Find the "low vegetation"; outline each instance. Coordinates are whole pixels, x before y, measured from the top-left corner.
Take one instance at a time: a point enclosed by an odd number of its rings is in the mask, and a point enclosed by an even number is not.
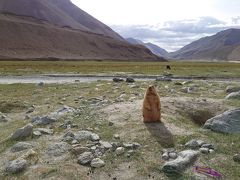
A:
[[[185,143],[194,138],[203,140],[213,144],[216,148],[213,154],[201,155],[196,164],[210,167],[220,172],[227,179],[240,179],[240,165],[232,160],[232,156],[240,151],[239,135],[231,135],[215,133],[201,128],[202,124],[209,118],[228,109],[239,107],[239,101],[225,100],[225,90],[228,85],[237,85],[233,82],[191,81],[182,85],[177,85],[175,81],[169,82],[150,82],[138,81],[133,84],[129,84],[125,82],[117,83],[106,81],[88,83],[56,84],[47,84],[40,86],[33,84],[22,84],[0,85],[0,92],[1,100],[0,111],[8,116],[11,120],[6,123],[0,123],[0,150],[1,168],[0,179],[26,179],[30,177],[34,179],[43,178],[75,179],[84,178],[114,178],[121,179],[133,177],[159,179],[168,179],[163,173],[161,168],[165,161],[161,158],[163,149],[169,147],[174,147],[178,151],[183,150]],[[47,146],[60,139],[66,130],[59,127],[66,120],[70,120],[79,127],[73,131],[81,129],[91,129],[105,141],[113,142],[115,133],[119,135],[121,143],[138,142],[142,147],[129,157],[125,155],[117,156],[112,151],[102,158],[107,163],[103,168],[93,170],[78,164],[72,155],[60,163],[41,161]],[[79,110],[74,117],[66,117],[62,119],[53,126],[54,135],[45,135],[33,140],[29,139],[25,141],[34,141],[37,145],[34,150],[39,154],[40,165],[35,170],[29,168],[23,173],[16,175],[6,175],[2,167],[6,161],[15,157],[8,151],[17,142],[6,140],[15,129],[22,127],[30,122],[33,117],[46,115],[62,107],[64,104]],[[113,73],[125,72],[151,74],[158,74],[158,67],[163,73],[166,63],[140,63],[134,64],[106,62],[102,63],[84,62],[60,62],[61,66],[55,67],[58,62],[50,62],[47,66],[46,62],[37,62],[39,68],[32,62],[14,62],[19,69],[32,68],[28,71],[14,71],[13,62],[0,62],[6,64],[1,72],[5,75],[9,74],[46,73],[77,73],[79,67],[79,72],[86,73],[85,68],[89,68],[88,73],[111,73],[108,68],[111,64]],[[142,123],[141,111],[142,101],[145,91],[149,84],[155,84],[161,97],[162,107],[162,119],[165,128],[159,126],[151,127]],[[207,69],[217,66],[213,63],[186,63],[170,63],[173,68],[174,75],[186,75],[186,70],[181,73],[179,69],[198,67],[197,71],[188,75],[198,75],[197,72],[203,71],[201,75],[206,75]],[[226,68],[222,62],[218,64],[219,71],[229,68],[229,76],[237,76],[237,64],[228,64]],[[183,179],[188,179],[196,175],[191,168],[184,174]],[[35,106],[35,111],[29,114],[30,119],[25,119],[26,112],[31,106]],[[195,87],[195,91],[188,93],[182,90],[187,87]],[[211,76],[222,75],[216,71],[217,67],[212,70]],[[149,71],[144,68],[149,66]],[[230,67],[234,67],[231,72]]]

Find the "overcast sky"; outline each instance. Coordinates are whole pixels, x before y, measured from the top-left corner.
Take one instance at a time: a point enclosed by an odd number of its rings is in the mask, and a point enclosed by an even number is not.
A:
[[[191,42],[205,36],[210,35],[222,30],[233,27],[240,27],[240,0],[72,0],[72,2],[88,13],[112,28],[125,38],[130,37],[136,38],[146,42],[152,42],[164,48],[169,51],[174,51]]]

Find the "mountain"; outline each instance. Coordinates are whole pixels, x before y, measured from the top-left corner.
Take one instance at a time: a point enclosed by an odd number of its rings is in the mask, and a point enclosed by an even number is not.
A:
[[[107,26],[74,5],[70,0],[0,0],[0,59],[83,59],[100,59],[123,60],[165,60],[156,56],[147,49],[139,45],[131,45],[115,32]]]
[[[142,45],[148,48],[151,52],[160,57],[168,58],[168,52],[164,49],[154,44],[150,43],[145,43],[140,40],[132,38],[126,38],[127,41],[132,44],[136,45],[140,44],[138,45]]]
[[[229,29],[220,32],[212,36],[202,38],[187,45],[182,48],[176,52],[170,53],[170,57],[176,59],[208,60],[219,60],[236,61],[240,60],[240,29]]]

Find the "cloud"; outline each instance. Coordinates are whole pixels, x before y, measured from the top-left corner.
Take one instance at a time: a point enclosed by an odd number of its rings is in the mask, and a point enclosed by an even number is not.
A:
[[[193,41],[200,39],[202,37],[209,36],[226,29],[234,27],[240,27],[240,16],[232,18],[232,22],[227,22],[219,20],[213,17],[206,16],[204,17],[200,17],[196,19],[188,19],[176,21],[168,21],[161,24],[151,25],[115,25],[111,26],[114,30],[124,37],[126,38],[131,37],[140,40],[144,42],[150,42],[154,43],[167,50],[171,52],[177,50]]]

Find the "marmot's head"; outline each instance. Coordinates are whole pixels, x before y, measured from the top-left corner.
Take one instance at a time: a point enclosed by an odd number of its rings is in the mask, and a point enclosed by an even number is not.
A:
[[[149,86],[146,93],[148,95],[157,95],[157,92],[155,86],[151,85],[149,85]]]

